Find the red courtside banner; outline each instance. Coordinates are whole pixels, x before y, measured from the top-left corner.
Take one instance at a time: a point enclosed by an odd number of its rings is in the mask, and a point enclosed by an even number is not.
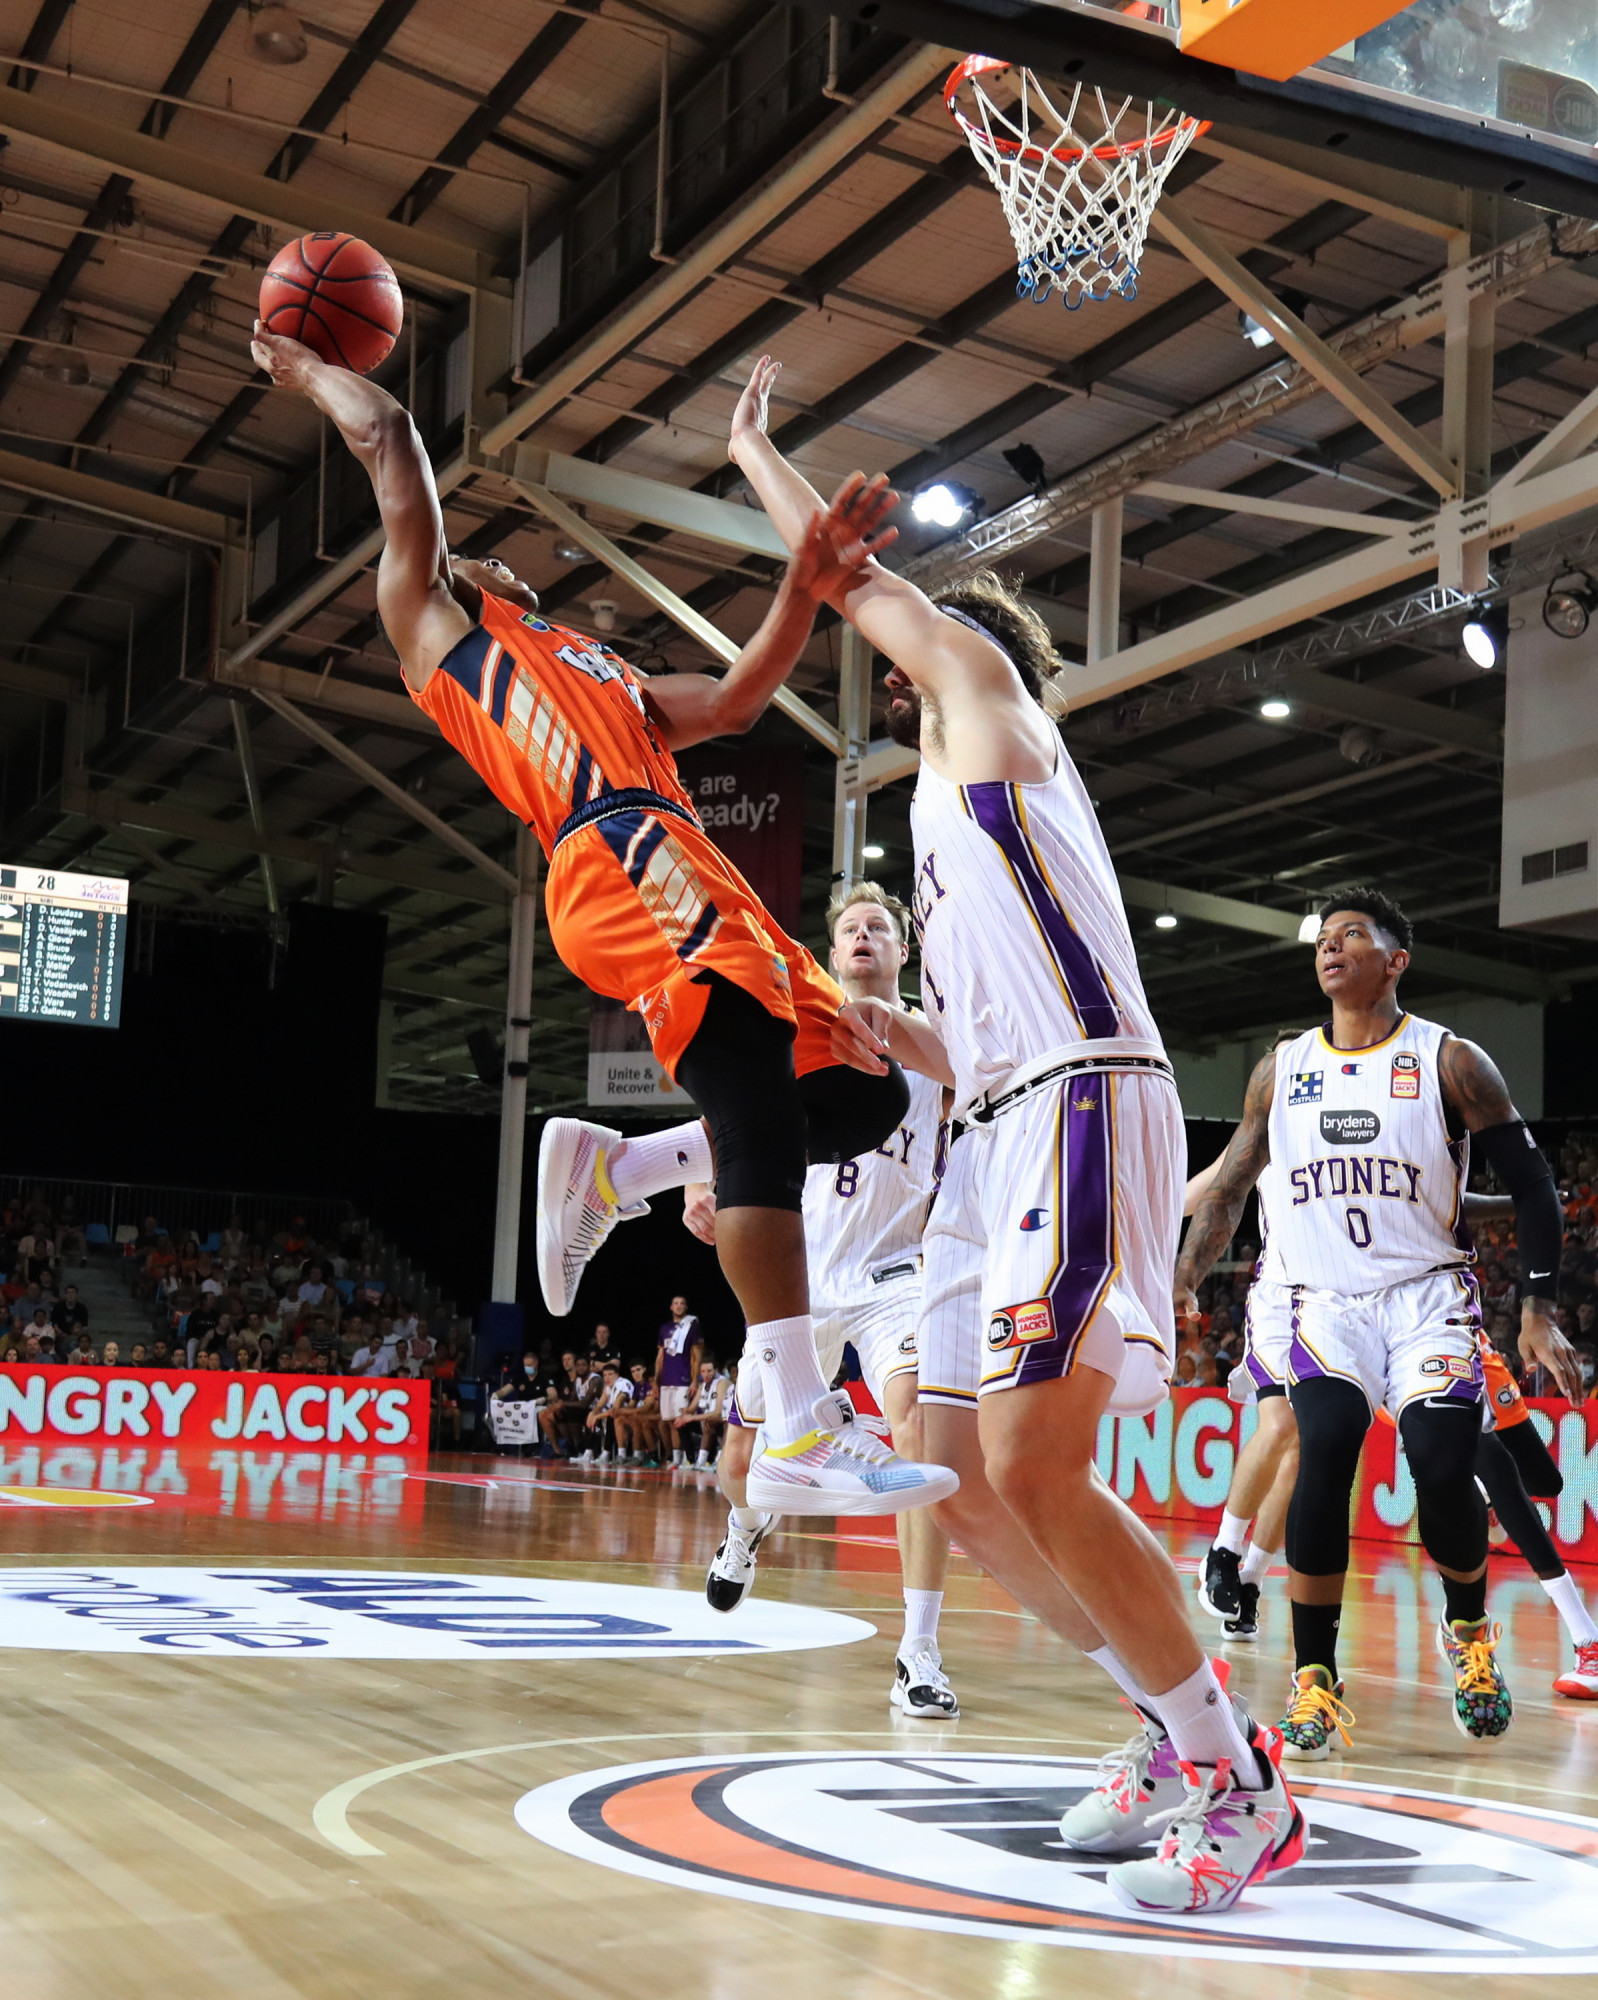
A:
[[[0,1367],[0,1442],[99,1442],[268,1447],[275,1443],[322,1451],[380,1447],[386,1452],[425,1454],[428,1450],[430,1385],[427,1381],[391,1381],[303,1375],[151,1370],[42,1368],[14,1364]]]
[[[1140,1515],[1218,1523],[1239,1449],[1254,1430],[1255,1410],[1233,1405],[1221,1390],[1182,1388],[1149,1417],[1102,1420],[1096,1459],[1102,1476]],[[1563,1476],[1563,1490],[1556,1500],[1539,1503],[1539,1512],[1565,1560],[1598,1564],[1598,1400],[1576,1410],[1559,1401],[1530,1402],[1531,1417]],[[1393,1542],[1417,1542],[1415,1490],[1391,1425],[1379,1422],[1367,1435],[1355,1497],[1352,1531],[1361,1538]]]

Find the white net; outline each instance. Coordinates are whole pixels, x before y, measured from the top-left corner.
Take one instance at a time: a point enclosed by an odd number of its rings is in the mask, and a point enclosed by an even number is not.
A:
[[[1140,99],[1108,100],[1100,89],[1079,84],[1053,97],[1030,70],[972,56],[955,71],[946,89],[946,102],[999,195],[1018,256],[1018,294],[1040,302],[1057,292],[1069,310],[1112,295],[1134,299],[1149,220],[1167,177],[1203,124],[1166,105]]]

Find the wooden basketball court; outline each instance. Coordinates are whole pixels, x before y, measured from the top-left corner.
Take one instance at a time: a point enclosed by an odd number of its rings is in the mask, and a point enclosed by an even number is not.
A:
[[[0,1990],[21,2000],[150,1993],[267,1996],[737,1994],[764,1989],[943,1996],[1209,1993],[1388,1996],[1442,1991],[1464,1965],[1483,1994],[1519,1993],[1584,1949],[1587,1979],[1598,1961],[1589,1877],[1598,1855],[1598,1711],[1553,1698],[1557,1620],[1516,1559],[1494,1558],[1494,1593],[1518,1715],[1503,1745],[1468,1747],[1455,1732],[1429,1633],[1435,1589],[1410,1555],[1359,1543],[1343,1649],[1357,1723],[1353,1750],[1301,1776],[1314,1837],[1305,1864],[1212,1923],[1137,1924],[1051,1839],[1057,1787],[1086,1784],[1090,1761],[1126,1732],[1106,1684],[957,1557],[945,1612],[944,1650],[963,1708],[952,1726],[892,1718],[886,1700],[899,1607],[894,1555],[880,1523],[843,1535],[823,1519],[769,1543],[756,1596],[716,1636],[768,1605],[811,1606],[878,1626],[877,1635],[806,1651],[639,1658],[335,1658],[301,1652],[0,1649],[0,1877],[6,1884]],[[57,1504],[7,1505],[7,1624],[30,1580],[81,1610],[128,1570],[329,1575],[519,1578],[565,1587],[650,1586],[693,1611],[724,1514],[710,1479],[463,1458],[378,1473],[243,1453],[228,1512],[157,1489],[144,1505],[54,1486]],[[1287,1681],[1286,1610],[1280,1580],[1267,1589],[1261,1644],[1231,1647],[1236,1683],[1270,1716]],[[622,1637],[647,1649],[671,1635],[658,1609]],[[1201,1534],[1177,1533],[1178,1559],[1198,1554]],[[569,1779],[583,1797],[541,1794]]]

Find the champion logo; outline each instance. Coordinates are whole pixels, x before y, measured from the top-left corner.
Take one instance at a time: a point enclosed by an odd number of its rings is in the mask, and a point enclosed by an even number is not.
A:
[[[1050,1211],[1045,1208],[1031,1208],[1022,1217],[1019,1227],[1023,1232],[1035,1232],[1044,1228]]]
[[[1348,1076],[1359,1076],[1362,1067],[1357,1063],[1346,1063],[1341,1066],[1341,1074]]]

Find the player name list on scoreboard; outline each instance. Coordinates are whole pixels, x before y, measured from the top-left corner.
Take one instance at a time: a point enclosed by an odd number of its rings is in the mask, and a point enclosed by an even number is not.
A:
[[[115,1028],[119,1019],[128,909],[128,882],[121,879],[0,866],[0,1015]]]

